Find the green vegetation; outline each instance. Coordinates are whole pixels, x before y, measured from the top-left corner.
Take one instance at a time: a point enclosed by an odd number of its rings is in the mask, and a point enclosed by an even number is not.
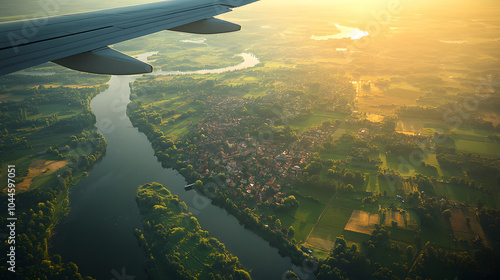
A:
[[[208,232],[202,230],[196,218],[188,212],[186,204],[171,194],[169,190],[157,183],[151,183],[139,187],[136,199],[144,219],[144,232],[137,229],[135,233],[148,256],[147,265],[148,274],[155,279],[163,279],[172,277],[176,279],[251,279],[249,273],[244,270],[237,257],[231,255],[217,239],[210,237]]]
[[[16,240],[16,277],[30,279],[92,279],[78,274],[78,267],[72,262],[66,263],[61,261],[61,256],[49,254],[50,241],[54,228],[63,216],[69,212],[68,194],[71,187],[86,177],[86,170],[90,169],[105,153],[106,141],[95,129],[95,118],[90,109],[90,101],[96,94],[105,89],[105,86],[95,86],[94,82],[103,83],[106,78],[87,75],[74,75],[84,82],[94,86],[77,88],[54,85],[64,80],[58,75],[47,76],[31,79],[27,76],[8,75],[0,78],[4,85],[0,90],[0,94],[5,97],[0,104],[0,154],[1,158],[0,189],[0,206],[4,209],[8,209],[7,176],[7,165],[15,165],[16,203],[16,230],[18,234]],[[0,247],[6,253],[9,245],[5,240]],[[1,267],[2,275],[8,274],[5,262]],[[6,212],[0,218],[2,224],[7,224]],[[7,227],[1,231],[8,234]],[[51,86],[40,84],[36,83],[47,83]]]
[[[148,77],[139,79],[132,85],[133,101],[127,109],[133,123],[148,136],[163,166],[176,168],[190,182],[198,182],[196,189],[211,198],[213,203],[222,207],[287,255],[296,263],[306,259],[323,258],[335,247],[335,237],[342,235],[348,245],[358,246],[360,256],[379,263],[393,275],[415,277],[418,273],[408,274],[408,267],[414,264],[400,261],[399,254],[407,247],[417,248],[422,253],[422,245],[429,241],[446,250],[460,250],[470,255],[474,249],[487,247],[486,242],[476,241],[478,236],[483,236],[480,224],[466,233],[455,231],[454,210],[482,197],[490,207],[496,207],[498,198],[486,194],[498,189],[498,167],[493,163],[498,159],[476,154],[465,153],[453,147],[459,137],[452,134],[405,134],[396,132],[396,116],[387,117],[379,122],[371,121],[362,115],[340,113],[316,106],[309,98],[322,96],[316,94],[323,89],[316,84],[305,84],[300,92],[290,90],[283,101],[263,80],[257,86],[270,88],[266,96],[248,94],[256,84],[238,83],[242,77],[233,73],[208,76],[204,78],[178,77],[165,79]],[[445,123],[431,127],[448,131]],[[299,77],[294,80],[281,84],[288,87],[296,83]],[[351,102],[352,95],[345,94],[345,105]],[[305,245],[314,251],[308,256],[308,250],[301,249]],[[389,248],[390,255],[376,248]],[[483,135],[470,137],[491,137],[492,132]],[[290,203],[290,193],[298,203]],[[371,273],[381,273],[376,266]],[[383,235],[384,240],[379,240],[378,231]],[[400,112],[409,112],[410,108],[403,108]]]
[[[154,67],[167,71],[220,68],[241,63],[240,52],[252,52],[262,62],[254,68],[218,74],[174,76],[143,76],[131,84],[132,93],[127,112],[133,124],[146,134],[163,166],[176,169],[202,193],[299,265],[305,260],[317,262],[317,279],[413,279],[498,278],[498,231],[500,175],[500,99],[498,93],[498,49],[493,38],[497,38],[498,10],[492,5],[466,11],[477,14],[467,26],[456,22],[469,20],[454,2],[445,9],[422,9],[409,6],[378,34],[372,34],[369,46],[359,48],[356,40],[311,41],[311,33],[331,34],[333,28],[327,24],[333,14],[340,24],[362,24],[367,18],[355,4],[356,12],[337,13],[337,5],[291,13],[277,13],[272,9],[245,12],[239,15],[249,22],[266,22],[265,26],[249,24],[238,34],[208,36],[175,34],[151,36],[118,44],[117,49],[135,54],[143,52],[145,46],[159,53],[151,57]],[[37,76],[27,82],[18,76],[1,77],[0,129],[2,147],[11,152],[2,153],[2,160],[16,163],[25,178],[37,151],[50,151],[35,158],[72,162],[70,153],[59,148],[72,144],[75,138],[101,143],[93,132],[81,133],[82,128],[93,121],[84,106],[70,99],[70,94],[90,99],[92,89],[71,88],[75,77],[59,68],[42,65],[35,69],[56,72],[53,77]],[[185,272],[192,276],[204,274],[205,267],[186,253],[195,246],[187,240],[178,247],[166,246],[188,259],[161,255],[173,268],[169,272],[149,266],[151,274]],[[43,173],[33,180],[28,193],[42,190],[57,181],[56,177]],[[89,154],[81,157],[81,168],[92,165],[100,156]],[[104,84],[105,79],[86,74],[84,85]],[[137,233],[146,250],[154,250],[153,242]],[[75,181],[82,177],[80,169],[73,174]],[[83,124],[72,132],[71,122]],[[440,28],[429,34],[437,22]],[[184,233],[194,225],[186,223]],[[15,88],[22,83],[30,89]],[[290,19],[305,25],[292,25]],[[446,38],[465,38],[458,42]],[[325,21],[318,11],[329,16]]]
[[[411,245],[402,248],[389,242],[390,233],[384,227],[376,227],[369,239],[367,249],[368,258],[359,252],[356,244],[349,246],[343,236],[336,238],[334,247],[328,257],[318,262],[318,268],[315,272],[317,279],[400,279],[449,278],[453,275],[461,275],[468,279],[481,275],[493,280],[498,273],[498,269],[493,265],[499,261],[493,254],[492,250],[488,248],[482,248],[471,253],[463,252],[448,252],[427,242],[416,256]]]

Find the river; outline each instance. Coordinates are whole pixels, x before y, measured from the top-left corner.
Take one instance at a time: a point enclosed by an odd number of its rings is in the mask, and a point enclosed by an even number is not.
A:
[[[253,67],[260,63],[258,58],[252,54],[248,53],[242,53],[237,55],[240,56],[245,60],[243,62],[237,65],[223,68],[213,69],[206,69],[191,71],[164,71],[155,69],[152,74],[157,75],[190,75],[197,74],[195,75],[202,74],[218,74],[233,71],[240,70]]]
[[[124,275],[135,276],[135,280],[148,279],[143,267],[146,256],[133,233],[135,228],[142,228],[142,219],[135,201],[135,197],[138,186],[150,182],[157,182],[162,184],[187,204],[204,230],[208,230],[212,236],[224,243],[229,251],[237,256],[246,269],[251,270],[253,279],[281,279],[285,271],[293,269],[290,259],[281,257],[278,251],[257,235],[246,229],[232,216],[222,209],[204,201],[195,191],[184,191],[185,180],[176,170],[162,168],[156,158],[150,143],[144,134],[135,129],[126,115],[126,106],[129,102],[129,84],[139,76],[112,76],[109,82],[109,88],[92,99],[91,108],[96,116],[98,129],[105,137],[108,145],[106,155],[89,173],[88,177],[71,189],[70,200],[71,212],[57,225],[52,243],[51,253],[60,254],[64,261],[73,261],[78,265],[82,274],[91,276],[97,279],[128,279]]]

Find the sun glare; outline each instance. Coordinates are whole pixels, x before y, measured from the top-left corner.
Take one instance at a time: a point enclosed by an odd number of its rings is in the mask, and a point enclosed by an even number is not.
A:
[[[322,36],[314,36],[316,35],[311,36],[311,39],[316,40],[320,40],[339,39],[349,38],[352,40],[357,40],[369,35],[369,32],[361,30],[357,28],[343,26],[335,23],[335,27],[341,32],[332,35]]]

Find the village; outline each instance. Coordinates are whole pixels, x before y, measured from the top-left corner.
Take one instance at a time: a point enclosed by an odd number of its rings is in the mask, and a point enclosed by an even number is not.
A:
[[[237,98],[225,98],[225,99],[210,101],[217,104],[208,104],[203,121],[198,122],[193,130],[198,133],[196,149],[185,149],[184,153],[189,155],[186,163],[193,165],[194,169],[204,177],[208,177],[223,174],[223,182],[229,189],[234,198],[243,199],[247,204],[241,204],[240,208],[247,208],[249,202],[256,205],[265,203],[280,206],[287,196],[287,192],[297,175],[302,173],[303,168],[311,154],[311,150],[314,145],[321,144],[336,128],[332,125],[322,129],[311,129],[297,135],[291,131],[284,137],[293,138],[289,146],[275,139],[280,132],[274,131],[267,125],[274,120],[251,116],[243,116],[233,108],[248,106],[251,101]],[[260,131],[256,135],[244,127],[255,126],[260,127]]]

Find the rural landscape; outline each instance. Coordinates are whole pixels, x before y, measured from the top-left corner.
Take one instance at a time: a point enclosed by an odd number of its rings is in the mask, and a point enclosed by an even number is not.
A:
[[[2,235],[0,274],[2,279],[113,279],[133,268],[118,260],[126,253],[108,252],[114,266],[95,269],[97,263],[80,263],[62,250],[66,224],[76,221],[72,211],[85,212],[78,201],[100,191],[87,182],[103,181],[103,185],[115,185],[109,202],[103,197],[88,198],[93,211],[99,212],[99,204],[112,206],[123,198],[136,211],[99,217],[112,234],[128,236],[143,256],[137,267],[150,279],[496,279],[500,274],[500,73],[500,5],[495,1],[369,1],[312,1],[306,4],[299,1],[262,0],[219,17],[243,25],[240,32],[216,35],[198,35],[165,31],[117,44],[112,47],[129,55],[142,56],[156,68],[153,73],[119,80],[115,77],[81,73],[49,63],[0,77],[0,195]],[[232,237],[241,231],[262,241],[286,265],[262,268],[254,263],[265,254],[246,253]],[[15,172],[16,273],[9,273],[9,202],[13,201],[8,178]],[[114,156],[118,162],[148,169],[155,163],[170,175],[162,182],[145,172],[122,174],[105,161]],[[125,92],[126,97],[106,104],[96,98],[111,91]],[[232,226],[210,226],[218,219],[234,219]],[[66,7],[70,12],[82,11],[86,7],[74,4]],[[136,139],[129,140],[124,131],[145,139],[146,145]],[[142,162],[135,154],[144,154],[155,162]],[[117,116],[100,117],[97,109]],[[130,180],[130,186],[121,193],[120,186]],[[120,183],[105,178],[124,177]],[[120,150],[117,142],[131,143]],[[212,211],[221,215],[206,219]]]

